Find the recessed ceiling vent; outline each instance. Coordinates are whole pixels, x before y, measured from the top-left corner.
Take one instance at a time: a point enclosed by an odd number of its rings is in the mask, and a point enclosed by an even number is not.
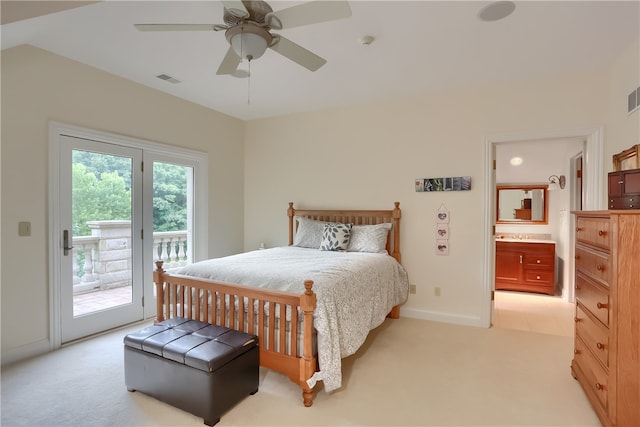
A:
[[[637,88],[637,89],[631,92],[628,96],[628,113],[631,113],[640,108],[640,87]]]
[[[515,3],[511,1],[497,1],[489,4],[480,10],[478,17],[480,20],[488,22],[500,20],[512,14],[516,7]]]
[[[157,75],[156,77],[162,80],[168,81],[168,82],[176,84],[182,82],[178,80],[171,76],[164,74],[159,74],[161,75]]]

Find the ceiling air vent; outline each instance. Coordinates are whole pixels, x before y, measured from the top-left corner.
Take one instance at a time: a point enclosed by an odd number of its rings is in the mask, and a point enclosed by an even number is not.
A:
[[[637,89],[631,92],[628,96],[628,113],[632,113],[640,107],[640,87],[637,88]]]
[[[182,82],[178,80],[171,76],[164,74],[159,74],[161,75],[157,75],[156,77],[162,80],[168,81],[168,82],[176,84]]]

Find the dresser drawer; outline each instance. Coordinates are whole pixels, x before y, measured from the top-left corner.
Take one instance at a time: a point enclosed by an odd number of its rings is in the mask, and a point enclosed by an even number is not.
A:
[[[607,290],[592,282],[584,276],[579,273],[576,276],[576,297],[579,302],[606,326],[609,326],[609,319],[610,315],[609,304],[609,294]]]
[[[640,196],[636,195],[631,196],[619,197],[611,197],[609,200],[609,209],[622,209],[620,210],[629,209],[640,209]]]
[[[587,394],[595,395],[598,401],[604,410],[608,415],[608,376],[606,371],[598,362],[589,351],[578,335],[575,339],[574,362],[580,370],[584,376],[584,380],[582,384],[584,388],[589,390]]]
[[[553,271],[539,270],[526,270],[524,279],[526,283],[536,284],[536,283],[545,285],[550,284],[554,284],[555,280],[555,276]]]
[[[579,302],[576,306],[576,315],[575,319],[576,327],[576,335],[581,337],[587,347],[604,365],[608,367],[609,344],[608,336],[609,330],[598,322],[590,317],[583,308]]]
[[[593,250],[580,245],[577,245],[575,251],[575,265],[577,270],[599,281],[604,285],[609,286],[610,280],[610,261],[609,254]]]
[[[576,234],[576,239],[580,241],[606,249],[610,249],[610,233],[609,226],[610,226],[608,218],[592,217],[577,217]]]

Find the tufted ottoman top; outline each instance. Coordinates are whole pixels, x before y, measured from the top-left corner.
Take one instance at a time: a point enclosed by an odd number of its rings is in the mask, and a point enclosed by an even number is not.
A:
[[[123,341],[126,346],[150,353],[207,372],[213,372],[250,349],[258,345],[258,337],[253,335],[220,326],[198,321],[177,317],[166,320],[125,336]]]

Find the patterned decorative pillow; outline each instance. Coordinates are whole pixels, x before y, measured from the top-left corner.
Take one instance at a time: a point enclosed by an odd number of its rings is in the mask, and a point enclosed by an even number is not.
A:
[[[317,249],[320,247],[323,236],[323,227],[327,222],[315,220],[308,218],[295,216],[298,223],[297,229],[294,238],[293,246]]]
[[[320,246],[320,250],[327,251],[346,251],[350,240],[352,224],[334,223],[326,223],[323,228],[323,238]]]
[[[351,236],[347,251],[354,252],[386,253],[386,245],[388,234],[392,227],[392,223],[381,223],[383,224],[371,225],[353,225],[351,232]]]

